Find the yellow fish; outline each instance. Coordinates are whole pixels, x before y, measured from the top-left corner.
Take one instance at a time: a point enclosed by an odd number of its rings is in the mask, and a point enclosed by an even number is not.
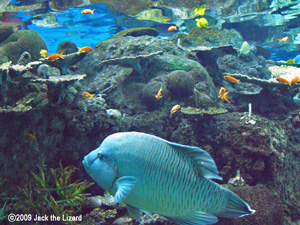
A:
[[[205,27],[204,28],[208,27],[208,21],[204,18],[199,18],[201,19],[196,19],[197,25],[199,28]]]
[[[294,64],[294,60],[292,59],[290,59],[285,62],[288,64]]]
[[[225,92],[221,97],[220,95],[220,98],[225,100],[230,103],[230,102],[227,97],[227,96],[229,92]]]
[[[92,98],[96,95],[94,94],[90,94],[89,92],[85,91],[85,93],[84,91],[82,95],[86,98],[94,99]]]
[[[161,95],[162,89],[162,87],[161,87],[158,92],[156,96],[155,96],[157,100],[158,100],[164,96]]]
[[[41,49],[40,52],[41,57],[45,58],[49,57],[47,56],[49,55],[47,50],[43,49]]]
[[[203,5],[197,8],[195,8],[194,13],[196,15],[203,16],[205,12],[205,6]]]

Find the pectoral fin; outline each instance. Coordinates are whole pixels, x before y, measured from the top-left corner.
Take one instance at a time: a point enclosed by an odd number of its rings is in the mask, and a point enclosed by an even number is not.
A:
[[[126,198],[132,189],[135,185],[137,181],[137,178],[132,176],[122,176],[124,177],[120,177],[116,182],[117,190],[115,194],[114,198],[116,202],[123,202]]]
[[[214,224],[218,222],[218,220],[216,216],[202,212],[194,212],[182,217],[166,217],[170,220],[180,225],[203,225]]]

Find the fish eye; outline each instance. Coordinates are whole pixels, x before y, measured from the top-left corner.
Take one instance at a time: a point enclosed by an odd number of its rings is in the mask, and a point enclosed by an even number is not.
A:
[[[106,162],[107,160],[107,159],[102,153],[102,151],[100,151],[99,150],[98,155],[99,160]]]

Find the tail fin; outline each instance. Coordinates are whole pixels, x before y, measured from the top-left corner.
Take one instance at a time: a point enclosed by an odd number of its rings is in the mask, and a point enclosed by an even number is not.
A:
[[[221,217],[228,218],[230,218],[241,217],[255,213],[255,210],[251,209],[250,206],[230,190],[225,189],[223,190],[227,192],[228,200],[225,210],[214,215]]]

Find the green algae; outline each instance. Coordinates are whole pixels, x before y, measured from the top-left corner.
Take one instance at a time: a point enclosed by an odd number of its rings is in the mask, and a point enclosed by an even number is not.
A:
[[[182,113],[187,114],[195,115],[202,114],[219,114],[228,112],[228,110],[223,108],[212,107],[208,107],[208,109],[201,108],[189,107],[182,107],[181,110]]]

